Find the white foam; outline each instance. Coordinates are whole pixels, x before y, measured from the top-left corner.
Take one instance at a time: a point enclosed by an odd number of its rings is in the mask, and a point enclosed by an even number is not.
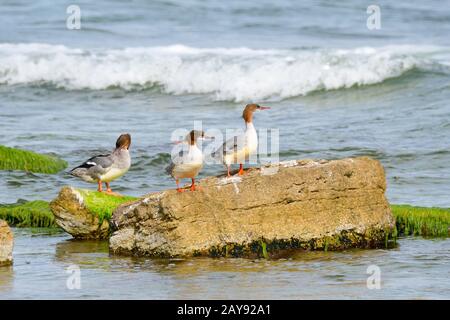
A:
[[[69,90],[87,89],[100,90],[115,86],[128,90],[147,88],[156,85],[161,86],[164,92],[171,94],[208,94],[219,100],[241,101],[271,99],[282,99],[305,94],[318,90],[329,90],[379,83],[387,79],[399,76],[414,68],[425,68],[430,62],[430,54],[436,52],[445,57],[449,51],[433,47],[415,46],[392,46],[377,48],[366,47],[350,49],[318,50],[257,50],[246,48],[196,48],[179,45],[160,47],[143,47],[119,49],[74,49],[59,45],[37,44],[0,44],[0,84],[12,85],[19,84],[50,84]]]

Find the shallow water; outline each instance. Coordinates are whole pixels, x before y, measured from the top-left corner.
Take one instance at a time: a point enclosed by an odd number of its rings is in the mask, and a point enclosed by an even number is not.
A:
[[[201,121],[205,129],[242,128],[242,106],[251,100],[271,106],[271,110],[255,114],[256,129],[279,128],[280,159],[324,158],[329,159],[356,156],[369,156],[380,160],[386,169],[389,202],[428,206],[450,207],[450,1],[407,2],[376,1],[381,8],[382,28],[373,32],[366,27],[367,6],[358,1],[265,1],[136,0],[125,2],[116,0],[76,1],[82,12],[82,30],[67,30],[65,10],[73,1],[29,0],[5,0],[0,8],[0,144],[59,155],[73,167],[95,154],[109,151],[120,133],[132,133],[132,168],[124,177],[112,183],[114,190],[125,194],[138,195],[174,187],[174,183],[163,170],[170,158],[172,131],[178,128],[192,129],[195,121]],[[108,257],[106,244],[69,241],[67,234],[34,234],[28,230],[16,230],[15,265],[10,269],[0,269],[0,296],[8,298],[68,298],[73,297],[96,298],[189,298],[193,297],[266,298],[448,298],[448,240],[401,239],[398,249],[333,253],[303,253],[288,261],[211,260],[165,261]],[[13,203],[18,200],[53,199],[64,184],[94,188],[63,173],[51,175],[1,171],[0,176],[0,203]],[[80,264],[83,276],[83,291],[65,289],[65,268],[72,263]],[[383,290],[366,290],[366,267],[375,262],[383,269]],[[200,176],[222,173],[223,167],[205,166]]]
[[[450,239],[427,240],[420,238],[404,238],[399,240],[397,248],[386,250],[348,250],[341,252],[300,252],[288,259],[275,260],[225,259],[196,258],[190,259],[165,260],[109,256],[107,242],[85,241],[74,241],[66,234],[34,229],[14,229],[16,237],[13,268],[0,268],[0,298],[15,299],[64,299],[77,298],[94,299],[98,298],[111,299],[392,299],[450,299],[450,272],[448,267]],[[381,272],[381,289],[367,289],[367,268],[371,265],[377,265]],[[66,268],[75,265],[80,268],[81,288],[69,290],[66,284],[69,275]]]

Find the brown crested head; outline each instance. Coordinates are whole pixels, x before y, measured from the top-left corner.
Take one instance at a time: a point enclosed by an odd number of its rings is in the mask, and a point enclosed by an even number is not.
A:
[[[203,131],[197,130],[192,130],[186,137],[186,141],[191,145],[197,144],[196,143],[198,138],[202,138],[205,137],[205,133]]]
[[[261,110],[270,109],[269,107],[263,107],[257,104],[247,104],[243,111],[243,115],[242,116],[247,123],[252,122],[253,117],[253,113],[257,110]]]
[[[125,149],[129,150],[131,143],[131,135],[127,133],[125,134],[120,135],[116,142],[116,149],[120,149],[118,148]]]

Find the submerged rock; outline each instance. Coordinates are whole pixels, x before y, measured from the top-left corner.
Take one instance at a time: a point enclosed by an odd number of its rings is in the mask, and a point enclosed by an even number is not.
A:
[[[8,265],[12,264],[13,258],[12,259],[13,243],[13,234],[11,230],[6,221],[2,220],[0,220],[0,266]]]
[[[369,248],[385,246],[388,235],[394,228],[395,222],[385,195],[386,184],[384,170],[378,161],[364,157],[360,158],[326,161],[303,160],[283,162],[276,166],[248,170],[244,176],[222,177],[211,177],[200,181],[201,191],[178,193],[172,190],[151,194],[137,201],[120,206],[114,211],[111,224],[114,231],[110,239],[110,249],[112,253],[120,254],[176,257],[206,255],[211,256],[275,256],[287,250],[306,249],[334,250],[354,247]]]
[[[82,239],[107,239],[110,233],[109,220],[113,211],[119,205],[125,202],[137,199],[130,197],[119,197],[82,189],[77,189],[70,187],[63,187],[60,192],[57,198],[50,203],[50,207],[55,217],[56,224],[74,237]]]

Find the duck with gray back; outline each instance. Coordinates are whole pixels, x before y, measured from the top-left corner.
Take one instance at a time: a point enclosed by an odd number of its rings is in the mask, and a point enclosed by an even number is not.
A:
[[[113,194],[112,190],[110,186],[110,182],[124,175],[129,169],[131,165],[131,159],[129,151],[131,143],[131,135],[127,133],[119,136],[116,142],[116,147],[110,154],[98,155],[89,159],[79,166],[71,170],[70,174],[83,180],[90,183],[98,183],[98,192],[103,192],[102,183],[105,182],[107,190],[105,191],[108,193]]]
[[[243,111],[242,116],[245,122],[246,128],[243,134],[236,135],[226,141],[219,149],[214,152],[214,157],[221,159],[223,163],[227,168],[227,174],[229,178],[231,176],[230,171],[231,164],[236,163],[240,163],[239,175],[244,175],[243,164],[244,162],[250,158],[248,157],[258,151],[258,139],[256,130],[253,124],[253,115],[255,111],[270,109],[270,107],[264,107],[257,104],[247,104]]]

